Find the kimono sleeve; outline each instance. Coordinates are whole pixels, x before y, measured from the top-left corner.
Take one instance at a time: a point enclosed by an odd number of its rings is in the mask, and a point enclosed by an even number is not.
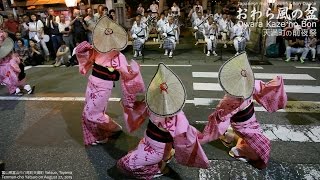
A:
[[[284,88],[284,84],[283,79],[281,76],[277,76],[272,80],[266,83],[260,80],[256,80],[255,83],[255,91],[253,96],[256,101],[260,104],[269,112],[274,112],[280,109],[284,109],[286,107],[287,101],[287,95]]]
[[[92,66],[94,62],[90,60],[90,55],[89,50],[93,48],[92,47],[87,41],[85,41],[81,43],[76,47],[76,56],[79,63],[79,72],[84,75],[87,73]]]

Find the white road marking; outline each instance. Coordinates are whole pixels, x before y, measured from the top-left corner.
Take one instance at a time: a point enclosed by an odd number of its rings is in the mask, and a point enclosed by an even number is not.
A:
[[[320,143],[320,126],[314,126],[294,125],[286,125],[266,124],[261,124],[261,128],[263,129],[265,135],[272,141],[276,141],[295,142],[313,142]],[[196,124],[205,124],[209,121],[196,121]]]
[[[25,66],[24,69],[25,70],[31,69],[33,67],[31,66]]]
[[[320,113],[320,102],[314,101],[288,101],[287,106],[289,106],[285,109],[278,110],[277,112],[285,112],[289,113],[290,112],[311,113]],[[0,101],[54,101],[59,101],[63,102],[68,101],[85,101],[85,97],[35,97],[29,96],[25,95],[27,96],[0,96]],[[195,98],[192,100],[186,100],[186,104],[193,104],[196,106],[208,106],[211,108],[215,108],[215,105],[209,106],[214,103],[217,104],[222,99],[216,98]],[[260,106],[256,106],[254,111],[261,112],[268,112],[264,108]],[[117,97],[113,97],[108,100],[111,102],[118,102],[122,99]]]
[[[306,93],[316,94],[320,93],[320,86],[316,86],[298,85],[285,85],[285,91],[288,93],[301,93],[308,94]],[[222,89],[219,84],[220,83],[193,83],[193,89],[196,90],[216,91],[222,91]]]
[[[165,66],[172,67],[192,67],[192,65],[167,65]],[[150,65],[143,64],[139,66],[146,67],[156,67],[159,65],[156,64],[152,65],[154,64]]]
[[[255,78],[260,79],[272,79],[277,76],[281,76],[285,79],[290,80],[317,80],[308,74],[284,74],[278,73],[280,74],[274,73],[254,73],[255,77]],[[192,72],[192,76],[194,77],[201,78],[218,78],[218,72]]]
[[[251,66],[252,69],[265,69],[261,66]]]
[[[295,66],[295,68],[300,69],[320,69],[320,67],[318,66]]]

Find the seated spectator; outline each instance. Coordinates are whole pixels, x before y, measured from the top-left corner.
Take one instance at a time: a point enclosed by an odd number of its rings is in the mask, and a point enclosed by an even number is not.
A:
[[[44,60],[44,58],[42,54],[41,50],[39,46],[36,42],[36,41],[32,39],[30,40],[29,41],[29,51],[30,63],[33,67],[34,66],[38,65],[43,64]]]
[[[312,61],[314,62],[316,61],[315,57],[316,59],[316,46],[317,40],[316,36],[312,35],[311,35],[307,37],[306,38],[306,47],[309,53],[309,51],[311,51],[312,57]]]
[[[156,17],[158,15],[158,11],[159,7],[157,3],[156,5],[156,1],[152,1],[152,3],[149,8]]]
[[[58,50],[56,54],[56,61],[54,65],[54,67],[58,67],[62,65],[63,64],[68,66],[69,58],[70,60],[70,50],[69,48],[63,40],[61,43],[61,45]]]
[[[288,58],[284,61],[289,62],[291,59],[291,55],[292,53],[299,54],[303,53],[302,54],[300,58],[300,62],[303,63],[304,63],[304,59],[305,60],[308,53],[308,49],[306,48],[305,47],[305,43],[303,39],[299,37],[295,36],[292,36],[290,39],[286,48],[286,58]]]
[[[30,64],[29,51],[28,47],[25,46],[23,40],[21,39],[17,39],[15,44],[17,45],[14,49],[15,53],[17,53],[20,59],[22,64],[25,66],[31,65]]]
[[[27,47],[29,46],[28,40],[24,38],[22,38],[22,36],[20,32],[16,32],[15,35],[16,39],[18,40],[22,40],[24,46]],[[17,41],[15,41],[14,49],[15,48],[19,47],[18,46]]]
[[[136,13],[141,15],[142,17],[144,15],[145,11],[142,5],[142,3],[139,3],[138,7],[136,11]]]

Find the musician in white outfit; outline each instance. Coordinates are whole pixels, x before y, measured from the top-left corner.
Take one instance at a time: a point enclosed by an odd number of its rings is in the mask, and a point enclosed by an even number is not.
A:
[[[206,23],[207,19],[204,19],[202,14],[199,10],[198,14],[197,12],[198,18],[196,19],[194,24],[196,25],[194,26],[195,34],[196,44],[194,45],[198,45],[199,38],[200,39],[204,39],[203,34],[204,24]]]
[[[133,43],[134,57],[141,56],[142,56],[142,49],[145,42],[147,38],[146,26],[145,24],[141,22],[141,17],[139,14],[137,17],[136,15],[136,20],[131,29],[132,39],[133,37]]]
[[[163,55],[168,55],[169,53],[169,57],[172,58],[173,56],[173,52],[176,46],[176,42],[179,40],[178,31],[177,32],[178,26],[173,23],[174,20],[172,16],[168,17],[168,23],[164,26],[163,31],[164,31],[162,35],[163,35],[164,39],[164,43],[163,47],[165,50],[165,54]]]
[[[250,40],[250,31],[249,26],[245,24],[242,20],[239,20],[237,24],[234,25],[232,29],[232,33],[230,39],[234,39],[234,43],[235,49],[237,53],[235,54],[237,55],[242,52],[245,51],[246,43],[246,42]]]
[[[223,43],[224,41],[224,48],[227,48],[227,39],[230,35],[230,30],[231,32],[233,25],[234,27],[234,23],[231,21],[230,16],[224,13],[222,17],[223,18],[218,21],[219,29],[219,33],[220,31],[222,38]]]
[[[207,43],[207,56],[210,56],[211,51],[214,56],[218,56],[217,55],[215,51],[217,46],[218,26],[214,23],[213,17],[209,17],[208,22],[207,21],[204,25],[203,33],[205,38],[205,42]]]
[[[164,13],[161,13],[160,18],[157,22],[157,28],[158,34],[162,35],[160,34],[162,34],[164,30],[163,31],[165,24],[169,23],[168,22],[166,18]],[[159,48],[162,48],[162,44],[163,45],[160,41],[160,45]],[[160,37],[159,38],[160,40]]]

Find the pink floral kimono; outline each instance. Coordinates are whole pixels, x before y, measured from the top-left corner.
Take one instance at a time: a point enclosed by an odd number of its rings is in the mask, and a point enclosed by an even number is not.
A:
[[[266,168],[270,154],[270,141],[263,133],[254,113],[252,98],[245,100],[238,98],[236,98],[226,95],[220,102],[213,113],[208,117],[209,121],[204,130],[203,133],[199,134],[199,139],[202,144],[215,140],[225,133],[230,124],[238,136],[243,139],[237,143],[237,147],[243,155],[249,158],[249,163],[255,167],[261,169]],[[282,76],[278,76],[266,84],[259,80],[255,80],[255,92],[254,90],[253,98],[269,112],[273,112],[285,108],[287,101],[287,96],[284,87]],[[246,114],[239,115],[243,111],[253,111],[253,115],[248,117],[244,122],[237,122],[235,116],[242,117],[246,116]]]
[[[115,82],[112,79],[116,76],[115,72],[120,73],[120,82],[123,93],[123,99],[130,99],[131,93],[145,92],[145,88],[140,71],[140,67],[138,63],[132,60],[130,66],[129,65],[124,55],[120,53],[107,53],[103,54],[93,50],[91,45],[86,41],[79,44],[76,48],[76,55],[79,62],[79,69],[80,73],[85,75],[92,68],[92,72],[96,74],[90,75],[86,91],[86,97],[84,109],[82,116],[82,125],[84,137],[84,144],[89,145],[98,141],[104,140],[113,134],[119,127],[105,112],[107,108],[106,104],[111,95],[111,92]],[[107,73],[103,70],[108,70],[107,67],[112,67],[116,71]],[[106,78],[111,80],[106,80],[99,76]],[[96,77],[98,73],[99,77]],[[93,52],[93,54],[89,52]]]
[[[16,89],[21,86],[24,86],[26,83],[25,74],[20,74],[21,70],[19,66],[20,62],[20,60],[16,53],[10,53],[5,57],[0,60],[0,82],[4,84],[8,89],[10,94],[11,94],[15,93]]]
[[[172,140],[172,144],[175,150],[175,157],[178,163],[192,167],[205,168],[209,168],[209,162],[201,146],[197,137],[198,132],[194,127],[190,125],[184,113],[181,111],[177,114],[171,117],[164,118],[156,116],[147,110],[145,103],[136,101],[135,103],[131,103],[131,106],[123,104],[125,121],[127,127],[129,132],[136,130],[143,122],[146,117],[149,117],[150,121],[148,125],[152,124],[159,128],[168,132]],[[140,179],[152,179],[156,174],[160,172],[161,161],[165,159],[166,150],[168,143],[159,142],[153,138],[149,137],[148,133],[149,127],[145,133],[144,137],[140,142],[137,147],[119,160],[117,164],[118,168],[125,174]]]

